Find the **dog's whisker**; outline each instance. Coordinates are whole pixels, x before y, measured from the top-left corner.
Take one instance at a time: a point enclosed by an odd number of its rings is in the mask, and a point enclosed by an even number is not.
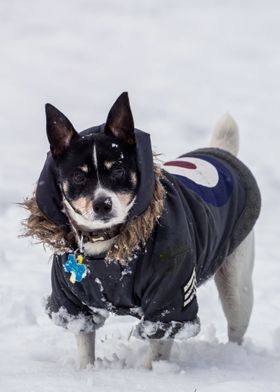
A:
[[[88,212],[80,214],[85,218],[88,219],[93,220],[93,213],[91,212]]]

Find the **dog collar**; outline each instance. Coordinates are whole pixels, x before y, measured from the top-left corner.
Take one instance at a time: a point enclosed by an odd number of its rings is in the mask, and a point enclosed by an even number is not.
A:
[[[121,224],[117,225],[116,225],[111,228],[102,230],[98,230],[89,232],[82,232],[83,237],[85,242],[86,241],[94,242],[101,241],[106,241],[111,239],[119,234],[120,234],[121,228],[124,226]]]

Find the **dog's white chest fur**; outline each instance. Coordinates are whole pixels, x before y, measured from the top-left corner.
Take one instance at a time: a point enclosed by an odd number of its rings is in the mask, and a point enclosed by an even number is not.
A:
[[[89,242],[84,243],[84,250],[85,254],[89,256],[93,256],[98,255],[104,252],[107,252],[111,247],[115,239],[115,237],[108,240],[103,241]]]

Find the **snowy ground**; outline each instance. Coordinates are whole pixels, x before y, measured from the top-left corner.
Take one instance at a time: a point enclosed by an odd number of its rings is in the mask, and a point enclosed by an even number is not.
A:
[[[280,185],[279,156],[280,139],[279,124],[280,84],[280,6],[279,1],[232,1],[146,0],[138,1],[88,0],[8,1],[0,0],[0,7],[0,131],[0,257],[0,388],[1,392],[66,391],[122,391],[247,392],[280,391],[280,261],[278,220],[280,215],[279,199]],[[190,149],[206,145],[212,127],[223,112],[229,110],[236,118],[241,130],[241,156],[257,176],[263,195],[263,212],[257,228],[257,252],[255,274],[255,308],[243,348],[226,343],[226,326],[212,281],[199,291],[200,315],[202,322],[202,332],[198,337],[182,343],[176,342],[170,362],[157,363],[152,371],[144,370],[142,364],[147,344],[127,336],[134,322],[132,318],[112,317],[98,334],[97,353],[100,358],[95,367],[82,371],[78,369],[75,342],[71,334],[53,325],[43,312],[42,299],[50,290],[50,254],[22,239],[17,238],[24,213],[14,204],[30,193],[40,171],[48,147],[45,135],[43,104],[48,101],[56,105],[70,117],[78,130],[104,121],[108,110],[116,97],[124,90],[129,91],[137,127],[151,132],[155,150],[170,158]]]

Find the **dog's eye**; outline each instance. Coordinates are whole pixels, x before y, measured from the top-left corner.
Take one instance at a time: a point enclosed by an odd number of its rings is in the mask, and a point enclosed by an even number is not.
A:
[[[73,182],[78,185],[82,185],[86,183],[87,179],[86,174],[84,172],[80,170],[75,170],[72,176],[72,178]]]
[[[112,172],[111,173],[112,177],[117,178],[119,179],[124,177],[126,173],[125,169],[122,167],[116,166],[118,167],[113,168]]]

